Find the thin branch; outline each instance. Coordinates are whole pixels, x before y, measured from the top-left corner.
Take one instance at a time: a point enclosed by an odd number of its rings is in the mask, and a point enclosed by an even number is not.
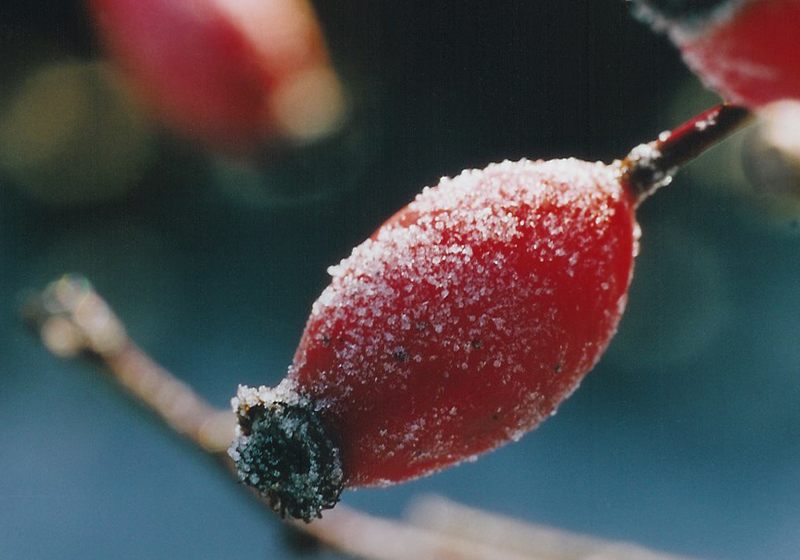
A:
[[[668,184],[678,169],[744,126],[752,119],[753,115],[747,108],[729,104],[720,104],[694,117],[673,129],[661,133],[657,140],[636,146],[621,163],[622,178],[640,202],[661,187]]]
[[[438,497],[431,496],[418,499],[409,510],[408,517],[413,525],[463,540],[475,540],[484,546],[488,545],[497,550],[504,550],[530,558],[548,560],[682,560],[679,557],[649,550],[631,543],[609,541],[525,522],[509,517],[472,508]]]
[[[290,522],[296,529],[345,554],[371,560],[405,560],[412,557],[439,560],[599,560],[614,558],[618,560],[678,560],[633,546],[532,527],[521,522],[442,502],[423,502],[429,504],[424,508],[418,507],[412,517],[417,525],[370,516],[342,505],[309,524],[296,521]],[[55,355],[66,359],[82,355],[98,359],[124,390],[154,412],[167,427],[190,440],[205,452],[220,458],[229,472],[235,476],[234,464],[224,453],[234,436],[234,413],[214,408],[188,386],[152,360],[129,338],[121,321],[84,278],[69,274],[52,283],[43,292],[29,296],[22,310],[23,318],[39,335],[44,345]],[[271,510],[265,499],[256,492],[250,493]]]
[[[158,365],[129,338],[121,321],[85,278],[73,275],[66,275],[51,284],[41,293],[27,298],[22,311],[24,319],[37,330],[45,346],[54,354],[63,358],[86,354],[101,360],[113,377],[129,395],[134,397],[160,417],[167,426],[188,439],[205,451],[215,455],[224,453],[234,437],[235,417],[231,411],[222,411],[210,405],[189,386]]]
[[[368,515],[338,504],[335,509],[325,513],[324,517],[307,525],[295,522],[298,528],[329,546],[359,558],[374,560],[404,560],[415,559],[438,560],[550,560],[546,558],[495,547],[493,543],[484,543],[456,535],[448,535],[424,528]]]

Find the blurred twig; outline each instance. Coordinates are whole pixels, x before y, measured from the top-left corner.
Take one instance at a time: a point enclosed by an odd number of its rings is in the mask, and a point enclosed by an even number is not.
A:
[[[374,560],[543,560],[549,560],[526,554],[522,554],[473,539],[465,539],[458,535],[448,535],[429,529],[365,514],[338,504],[335,509],[324,514],[324,518],[307,525],[297,522],[298,527],[324,544],[359,558]]]
[[[438,497],[423,497],[415,502],[408,513],[409,520],[414,525],[464,540],[476,539],[481,543],[526,557],[548,560],[680,560],[675,556],[648,550],[640,546],[629,543],[609,541],[534,524],[472,508]]]
[[[66,275],[51,284],[42,292],[27,298],[22,311],[24,319],[37,330],[45,346],[55,355],[66,358],[84,354],[100,359],[123,389],[157,414],[171,429],[184,436],[209,453],[223,454],[234,437],[235,418],[232,412],[219,410],[209,404],[184,383],[154,362],[129,338],[123,324],[85,278],[72,275]]]
[[[418,503],[411,513],[411,523],[378,518],[341,505],[313,523],[292,522],[294,527],[324,544],[351,556],[372,560],[646,560],[679,560],[673,556],[652,552],[634,545],[610,542],[537,526],[437,499],[431,498]],[[232,412],[220,410],[210,405],[191,388],[153,361],[129,338],[121,321],[84,277],[66,275],[27,299],[22,310],[23,318],[38,334],[49,351],[62,358],[85,356],[99,359],[123,389],[153,411],[170,429],[184,436],[206,452],[223,459],[231,473],[236,471],[224,452],[233,438],[235,419]]]

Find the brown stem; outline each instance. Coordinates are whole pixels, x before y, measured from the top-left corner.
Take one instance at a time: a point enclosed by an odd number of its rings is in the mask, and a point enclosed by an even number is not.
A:
[[[752,113],[744,107],[728,104],[721,104],[698,115],[670,131],[662,132],[657,140],[635,147],[621,163],[622,180],[628,187],[639,203],[660,187],[669,183],[678,169],[746,124],[752,118]]]
[[[99,360],[124,390],[152,410],[169,428],[190,440],[205,452],[218,457],[230,473],[236,476],[234,464],[224,453],[233,437],[234,416],[232,412],[217,409],[204,400],[188,386],[156,363],[131,341],[118,317],[83,277],[68,275],[52,283],[43,292],[30,296],[23,309],[23,317],[38,333],[46,347],[55,355],[66,358],[84,354]],[[421,527],[368,515],[339,504],[323,518],[310,523],[290,522],[296,529],[347,555],[372,560],[404,560],[408,558],[424,558],[434,560],[476,560],[487,558],[502,560],[575,560],[573,552],[577,547],[589,557],[603,559],[606,552],[619,550],[618,545],[565,533],[559,535],[564,542],[557,547],[528,549],[511,546],[505,537],[499,540],[480,528],[468,533],[432,526]],[[482,513],[481,521],[486,527],[506,523],[506,519]],[[268,499],[251,490],[252,496],[271,509]],[[641,555],[641,559],[678,560],[670,557]]]
[[[480,539],[481,543],[526,558],[569,560],[684,560],[688,558],[650,550],[631,543],[616,541],[609,541],[535,524],[473,508],[437,496],[427,496],[415,500],[407,513],[410,523],[416,527],[465,540]]]
[[[448,535],[436,530],[373,516],[339,505],[332,511],[326,513],[323,519],[301,526],[299,521],[295,523],[300,529],[332,548],[344,551],[356,557],[374,560],[396,560],[419,559],[446,560],[569,560],[568,557],[528,555],[488,542],[481,542],[479,534],[466,538],[460,535]]]
[[[107,304],[93,289],[86,279],[73,275],[66,275],[51,284],[40,294],[30,297],[23,308],[23,315],[27,322],[38,331],[43,342],[50,351],[61,357],[71,357],[83,352],[101,360],[113,377],[129,395],[133,396],[154,412],[172,429],[211,454],[224,454],[234,437],[235,417],[231,411],[221,411],[211,406],[188,386],[153,361],[129,338],[121,322]]]

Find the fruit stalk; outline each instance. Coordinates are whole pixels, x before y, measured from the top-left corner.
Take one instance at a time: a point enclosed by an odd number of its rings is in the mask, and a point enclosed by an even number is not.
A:
[[[621,163],[622,178],[639,203],[662,186],[668,185],[673,176],[680,168],[748,123],[752,117],[752,113],[745,107],[729,104],[720,104],[696,116],[670,131],[661,132],[657,140],[635,147]]]

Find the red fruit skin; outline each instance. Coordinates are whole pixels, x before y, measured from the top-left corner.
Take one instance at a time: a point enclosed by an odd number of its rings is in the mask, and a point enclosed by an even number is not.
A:
[[[703,79],[707,86],[721,94],[728,101],[754,108],[782,99],[800,99],[800,0],[751,0],[732,13],[696,32],[683,30],[679,27],[670,28],[671,38],[679,47],[688,66]]]
[[[425,475],[517,439],[552,414],[599,359],[616,329],[626,301],[638,236],[633,200],[620,183],[618,167],[572,160],[506,162],[463,174],[424,191],[337,266],[331,268],[332,281],[314,305],[288,377],[315,405],[341,455],[346,486],[385,485]]]
[[[213,148],[233,154],[249,154],[267,139],[278,134],[271,96],[303,71],[328,66],[327,52],[313,13],[305,0],[267,0],[242,4],[232,0],[89,0],[89,5],[102,39],[146,102],[168,126]]]

